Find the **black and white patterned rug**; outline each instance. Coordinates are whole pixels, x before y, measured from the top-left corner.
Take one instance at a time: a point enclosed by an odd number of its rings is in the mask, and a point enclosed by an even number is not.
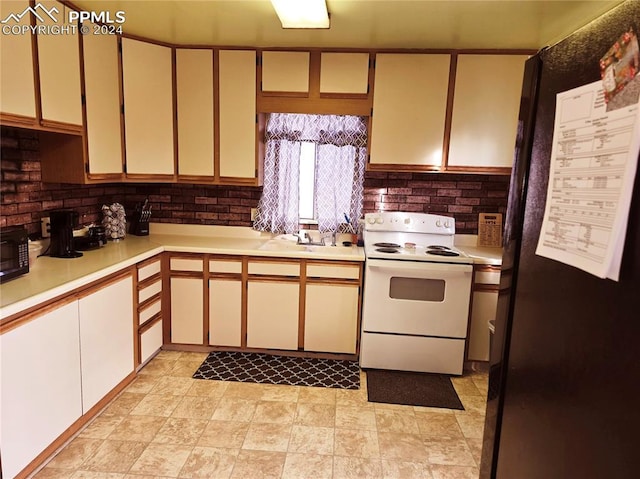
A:
[[[360,369],[357,361],[279,356],[256,353],[213,351],[205,360],[194,374],[193,379],[202,379],[270,384],[278,384],[349,389],[360,389]]]

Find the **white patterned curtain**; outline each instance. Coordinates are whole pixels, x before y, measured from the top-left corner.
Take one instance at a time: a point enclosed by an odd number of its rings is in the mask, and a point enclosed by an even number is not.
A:
[[[263,190],[254,224],[254,229],[279,233],[296,233],[299,228],[299,171],[301,142],[311,142],[316,144],[316,179],[314,204],[320,231],[335,231],[344,221],[345,214],[355,221],[362,213],[364,175],[366,159],[367,127],[365,117],[334,115],[315,115],[272,113],[267,123],[265,138],[266,145]]]

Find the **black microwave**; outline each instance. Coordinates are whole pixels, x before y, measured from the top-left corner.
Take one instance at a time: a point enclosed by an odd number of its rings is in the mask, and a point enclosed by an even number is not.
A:
[[[0,229],[0,283],[29,272],[29,263],[28,240],[27,230],[22,227],[8,227]]]

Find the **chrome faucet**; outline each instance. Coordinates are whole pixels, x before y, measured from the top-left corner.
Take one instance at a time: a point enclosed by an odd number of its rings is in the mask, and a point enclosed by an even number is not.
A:
[[[322,234],[321,236],[321,240],[323,244],[326,244],[324,239],[330,236],[331,236],[331,246],[336,246],[337,230],[335,230],[330,232]]]
[[[297,244],[299,244],[311,246],[325,246],[324,237],[320,237],[320,241],[314,242],[308,232],[304,232],[304,237],[301,237],[298,233],[297,238]]]

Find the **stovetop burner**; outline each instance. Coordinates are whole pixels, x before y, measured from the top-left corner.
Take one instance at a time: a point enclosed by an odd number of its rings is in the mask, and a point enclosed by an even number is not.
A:
[[[395,248],[391,247],[382,247],[380,248],[376,248],[377,253],[378,252],[387,253],[399,253],[399,250]]]
[[[386,242],[377,242],[379,243],[374,243],[373,246],[383,248],[398,248],[402,247],[400,245],[396,243]]]
[[[447,248],[445,249],[430,249],[426,251],[427,254],[439,256],[455,257],[460,256],[460,254],[456,252],[452,251]]]
[[[429,250],[451,250],[451,248],[447,246],[441,245],[431,245],[427,246],[428,251]]]

